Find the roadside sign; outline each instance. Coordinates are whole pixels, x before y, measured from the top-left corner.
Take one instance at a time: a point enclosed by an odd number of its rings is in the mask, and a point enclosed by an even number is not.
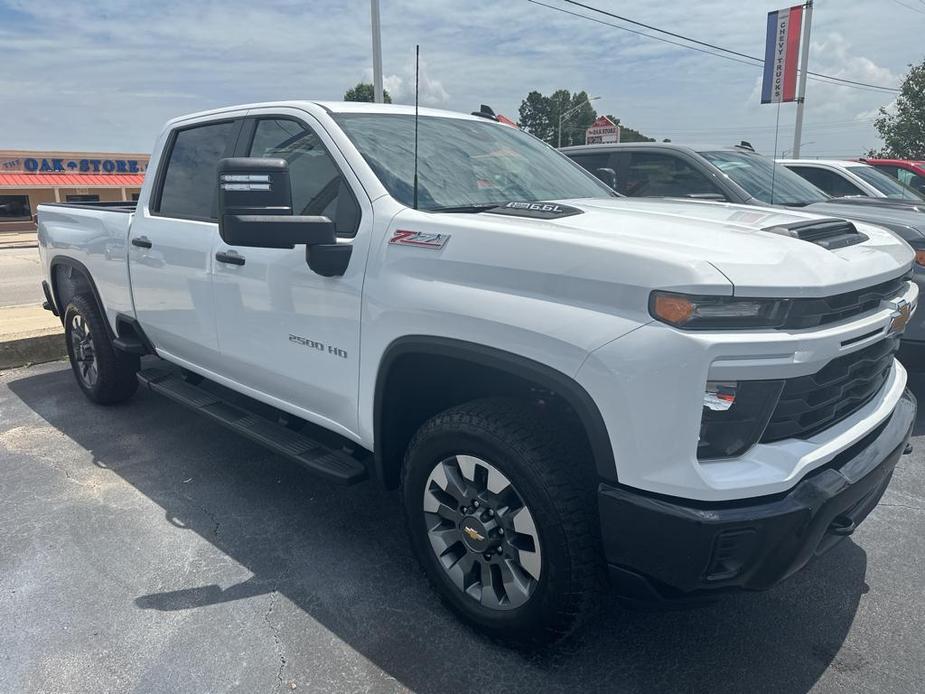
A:
[[[605,116],[599,116],[586,131],[586,144],[595,144],[616,143],[620,143],[620,127]]]

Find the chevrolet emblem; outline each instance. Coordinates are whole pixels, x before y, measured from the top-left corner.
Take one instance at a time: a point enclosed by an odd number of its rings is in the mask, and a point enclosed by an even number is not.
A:
[[[890,318],[890,322],[887,334],[889,336],[897,335],[905,329],[914,311],[914,306],[907,301],[903,299],[895,303],[893,312]]]
[[[469,538],[475,541],[482,541],[486,538],[482,535],[472,528],[464,525],[463,530]]]

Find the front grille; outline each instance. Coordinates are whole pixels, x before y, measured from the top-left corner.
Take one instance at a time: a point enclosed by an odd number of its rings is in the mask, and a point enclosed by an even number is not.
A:
[[[856,352],[834,359],[815,374],[791,379],[786,381],[777,405],[761,439],[765,443],[791,438],[808,438],[848,417],[869,402],[883,386],[892,368],[894,355],[899,345],[899,338],[887,338]]]
[[[815,299],[794,299],[787,315],[780,327],[784,329],[798,329],[811,328],[839,321],[877,309],[883,301],[895,298],[907,289],[908,281],[907,276],[901,276],[877,285],[837,295]]]

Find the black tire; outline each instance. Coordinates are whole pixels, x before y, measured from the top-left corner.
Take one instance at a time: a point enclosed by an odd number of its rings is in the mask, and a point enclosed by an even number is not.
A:
[[[411,441],[404,460],[402,481],[405,515],[413,548],[426,574],[446,604],[466,622],[493,637],[515,644],[538,645],[560,640],[587,621],[594,612],[604,583],[592,466],[582,440],[526,402],[500,398],[473,401],[438,414],[421,427]],[[445,551],[440,560],[432,543],[434,528],[449,528],[455,521],[442,519],[443,511],[427,514],[425,492],[444,499],[432,476],[438,466],[444,465],[440,478],[445,480],[454,456],[477,458],[500,471],[532,516],[541,551],[538,579],[530,581],[532,591],[522,604],[502,609],[475,596],[485,590],[485,573],[481,580],[452,578]],[[457,524],[469,537],[462,546],[483,568],[471,570],[474,577],[484,570],[486,562],[507,560],[508,548],[494,548],[479,556],[483,549],[473,547],[473,527],[465,519]],[[495,540],[513,543],[523,538],[515,531]],[[477,526],[486,535],[497,535],[499,531]],[[491,473],[476,466],[483,480]],[[472,513],[472,507],[463,507],[460,513]]]
[[[113,347],[105,321],[92,298],[86,295],[75,295],[66,307],[64,316],[65,338],[70,363],[79,387],[90,400],[98,404],[108,405],[124,401],[133,395],[138,385],[136,374],[139,369],[140,361],[138,356],[120,352]]]

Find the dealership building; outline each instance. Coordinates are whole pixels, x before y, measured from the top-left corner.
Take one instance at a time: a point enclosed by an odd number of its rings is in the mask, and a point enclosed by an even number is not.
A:
[[[150,155],[119,153],[35,151],[0,150],[0,232],[35,230],[34,215],[39,204],[50,202],[85,202],[133,200],[138,198]]]

